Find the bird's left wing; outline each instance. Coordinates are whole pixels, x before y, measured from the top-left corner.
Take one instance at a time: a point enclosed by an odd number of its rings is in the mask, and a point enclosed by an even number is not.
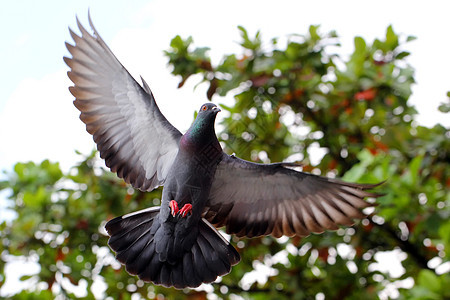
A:
[[[80,118],[86,125],[86,129],[93,137],[102,158],[104,158],[107,166],[120,177],[133,186],[145,191],[151,190],[164,183],[165,179],[178,151],[178,145],[181,134],[176,128],[171,125],[160,111],[147,84],[143,80],[143,88],[139,85],[121,64],[96,31],[89,16],[89,22],[95,34],[92,35],[77,21],[81,36],[76,35],[73,31],[69,29],[75,45],[65,44],[73,58],[64,57],[65,62],[71,69],[67,74],[75,85],[69,89],[76,98],[74,103],[81,113]]]
[[[312,233],[319,233],[329,229],[334,230],[340,225],[353,225],[353,219],[366,217],[360,209],[373,205],[364,200],[365,197],[376,197],[380,195],[365,191],[376,186],[371,184],[355,184],[296,171],[289,168],[296,165],[291,163],[258,164],[249,162],[232,156],[224,155],[224,159],[218,165],[208,201],[203,216],[216,227],[226,226],[227,233],[250,237],[270,234],[276,237],[284,235],[291,236],[295,235],[306,236]]]

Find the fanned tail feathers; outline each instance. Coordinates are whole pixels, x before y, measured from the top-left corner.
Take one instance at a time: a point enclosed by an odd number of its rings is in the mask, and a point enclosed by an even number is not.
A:
[[[227,242],[213,226],[203,219],[199,223],[197,237],[190,249],[179,249],[180,253],[178,260],[172,261],[161,259],[164,255],[156,251],[157,244],[154,238],[161,226],[158,217],[159,207],[154,207],[112,219],[105,226],[107,231],[110,236],[109,245],[115,251],[117,259],[126,266],[126,270],[131,274],[138,275],[140,279],[168,287],[182,288],[189,287],[196,287],[203,283],[213,282],[219,276],[229,273],[232,265],[239,263],[240,257],[234,247]]]

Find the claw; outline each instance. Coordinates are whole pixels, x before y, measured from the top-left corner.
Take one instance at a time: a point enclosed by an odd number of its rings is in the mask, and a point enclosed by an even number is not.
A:
[[[187,217],[185,216],[189,213],[191,213],[192,209],[192,205],[190,204],[185,204],[182,208],[178,213],[183,217]]]
[[[175,200],[171,200],[169,203],[169,207],[171,208],[171,213],[174,218],[175,216],[179,211],[178,204]]]

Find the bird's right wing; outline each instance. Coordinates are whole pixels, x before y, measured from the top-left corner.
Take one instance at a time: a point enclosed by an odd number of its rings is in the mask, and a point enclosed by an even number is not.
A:
[[[69,90],[75,97],[74,105],[81,111],[80,119],[86,124],[86,129],[93,137],[101,156],[109,168],[134,187],[144,191],[149,191],[164,183],[165,179],[178,151],[178,145],[181,134],[176,128],[171,125],[160,111],[150,90],[144,80],[142,88],[121,64],[96,31],[89,16],[89,22],[94,32],[93,36],[77,21],[81,36],[76,35],[73,31],[69,29],[71,35],[75,42],[75,46],[65,43],[73,58],[63,57],[70,70],[67,74],[74,84]]]

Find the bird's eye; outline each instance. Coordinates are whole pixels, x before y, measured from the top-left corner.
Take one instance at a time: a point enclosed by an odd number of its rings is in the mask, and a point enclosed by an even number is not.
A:
[[[202,106],[202,110],[205,111],[207,110],[207,108],[204,104],[204,106]]]

